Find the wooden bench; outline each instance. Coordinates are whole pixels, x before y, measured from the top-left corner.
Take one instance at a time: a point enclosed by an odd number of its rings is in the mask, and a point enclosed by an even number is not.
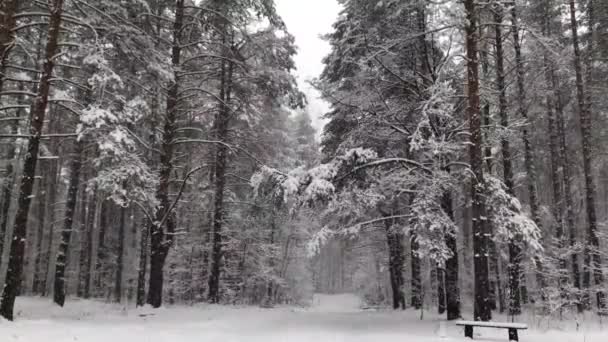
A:
[[[492,328],[503,329],[508,329],[508,335],[510,341],[519,341],[518,336],[518,330],[524,330],[528,328],[526,324],[519,323],[497,322],[466,321],[459,321],[455,324],[459,326],[464,326],[465,333],[465,337],[473,338],[473,328],[476,327]]]

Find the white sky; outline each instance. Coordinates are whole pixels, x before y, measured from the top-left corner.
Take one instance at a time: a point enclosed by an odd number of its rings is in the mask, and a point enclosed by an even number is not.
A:
[[[313,125],[320,133],[324,124],[321,117],[328,109],[328,105],[320,99],[318,92],[305,82],[319,76],[323,69],[322,59],[330,52],[329,44],[322,40],[319,36],[332,32],[332,24],[336,21],[341,7],[336,0],[275,0],[278,12],[285,22],[289,32],[295,36],[298,49],[298,54],[295,58],[297,69],[296,73],[301,90],[306,94],[309,102],[308,110],[313,121]]]

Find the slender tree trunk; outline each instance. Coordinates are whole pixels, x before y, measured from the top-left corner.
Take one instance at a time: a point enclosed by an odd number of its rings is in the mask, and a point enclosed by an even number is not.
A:
[[[102,198],[99,205],[99,228],[97,233],[98,247],[97,245],[96,262],[95,266],[93,291],[98,297],[97,291],[101,288],[107,288],[106,284],[104,284],[105,266],[108,253],[106,243],[106,231],[108,228],[108,220],[110,216],[109,209],[109,201]]]
[[[475,278],[474,285],[475,298],[474,309],[474,316],[475,320],[487,321],[491,319],[491,312],[489,298],[488,258],[489,234],[487,224],[485,203],[483,197],[485,185],[483,174],[483,162],[479,83],[478,37],[476,5],[474,0],[464,0],[466,18],[465,22],[467,67],[467,90],[468,106],[467,111],[470,133],[470,150],[471,168],[474,175],[471,181],[472,205],[473,245]]]
[[[445,279],[445,268],[438,264],[435,268],[437,290],[438,312],[440,314],[444,314],[446,311],[446,302]]]
[[[73,226],[73,222],[76,209],[77,200],[80,183],[80,174],[82,166],[83,150],[84,144],[81,140],[75,143],[74,154],[70,169],[70,178],[65,211],[64,224],[61,234],[61,239],[56,257],[54,287],[54,302],[60,306],[64,305],[66,296],[65,289],[65,272],[68,260],[68,250],[70,243]]]
[[[403,291],[404,280],[403,276],[404,260],[403,235],[397,231],[400,227],[394,227],[394,219],[384,219],[389,255],[389,274],[392,292],[393,305],[393,309],[406,309],[405,297]]]
[[[148,255],[147,255],[149,235],[149,227],[147,221],[147,219],[143,219],[141,231],[140,244],[140,250],[138,271],[137,284],[137,293],[136,306],[143,306],[145,303],[145,281],[147,270],[147,261]]]
[[[15,34],[16,20],[14,16],[17,12],[20,1],[18,0],[4,0],[0,2],[0,75],[4,76],[9,55],[12,49],[15,45]],[[3,88],[3,77],[0,77],[0,93]]]
[[[16,161],[17,153],[16,144],[10,144],[6,156],[7,163],[6,168],[6,177],[0,188],[1,194],[0,202],[1,206],[0,211],[0,265],[2,265],[2,257],[4,253],[4,247],[6,231],[9,220],[9,212],[12,200],[12,191],[14,186],[15,170],[14,164]],[[15,135],[18,134],[18,121],[14,120],[11,124],[11,134]],[[17,113],[17,117],[20,117],[20,109]]]
[[[81,197],[79,213],[80,214],[79,223],[80,225],[78,246],[79,244],[79,256],[77,278],[77,297],[84,298],[84,279],[88,262],[86,253],[90,246],[88,243],[87,234],[87,220],[89,208],[88,206],[90,201],[89,197],[94,195],[87,192],[87,188],[86,179],[88,179],[88,173],[83,176],[85,182],[81,182]],[[84,165],[82,169],[85,169]]]
[[[583,303],[586,307],[590,307],[589,297],[590,285],[590,273],[593,272],[593,277],[596,284],[601,287],[603,284],[603,273],[601,267],[601,259],[599,249],[599,240],[597,234],[597,221],[595,203],[596,192],[592,172],[591,137],[591,116],[590,109],[586,104],[586,87],[583,75],[582,60],[581,51],[579,46],[578,29],[575,0],[569,0],[572,40],[574,51],[574,64],[576,76],[576,85],[582,143],[582,152],[586,199],[587,229],[587,242],[585,246],[585,267],[583,281],[583,286],[585,289]],[[596,296],[598,308],[603,309],[605,305],[604,300],[604,294],[603,290],[598,290]]]
[[[517,89],[519,108],[518,106],[519,114],[526,123],[522,130],[522,139],[524,146],[524,164],[528,180],[527,185],[530,204],[530,208],[532,219],[541,228],[540,209],[537,187],[537,177],[536,168],[534,162],[536,157],[532,146],[529,129],[530,125],[527,107],[527,98],[525,86],[525,71],[521,48],[517,10],[516,6],[512,6],[511,12],[513,43],[515,53],[515,57],[517,81]]]
[[[214,175],[214,209],[212,239],[211,268],[208,283],[208,300],[212,303],[218,303],[220,299],[219,296],[219,285],[221,269],[220,265],[222,258],[222,228],[224,220],[225,211],[224,204],[224,193],[226,182],[227,160],[227,149],[225,145],[217,143],[216,148]],[[228,138],[228,132],[231,115],[229,105],[231,99],[232,87],[232,77],[233,63],[221,61],[221,72],[220,97],[221,101],[214,125],[214,129],[217,141],[226,142]]]
[[[97,188],[95,187],[89,198],[87,209],[87,216],[85,224],[86,243],[84,257],[81,253],[81,258],[83,258],[82,265],[84,271],[81,269],[83,287],[83,298],[87,299],[90,298],[91,288],[91,284],[93,269],[93,252],[95,225],[97,213]]]
[[[528,194],[530,203],[531,217],[541,232],[543,231],[540,216],[540,207],[536,185],[537,180],[536,169],[534,164],[535,156],[529,135],[528,127],[526,124],[522,131],[522,138],[524,145],[524,164],[527,175]],[[522,118],[528,122],[528,114],[526,106],[525,73],[520,41],[517,11],[516,5],[511,7],[512,30],[516,64],[517,86],[519,101],[519,113]],[[535,258],[536,270],[536,279],[541,291],[541,299],[545,300],[546,279],[545,281],[542,261],[537,257]]]
[[[114,302],[120,303],[122,299],[122,295],[123,289],[122,285],[123,281],[124,259],[124,248],[126,217],[126,213],[127,209],[121,206],[120,211],[120,215],[118,227],[119,230],[118,235],[118,244],[116,266],[116,273],[114,285]]]
[[[411,273],[411,306],[418,310],[422,307],[422,291],[421,268],[421,261],[419,255],[419,246],[416,234],[412,232],[410,239],[410,245],[411,253],[410,251]]]
[[[564,105],[561,94],[560,85],[560,80],[553,66],[552,79],[552,92],[553,96],[556,101],[555,105],[556,125],[559,142],[559,155],[560,159],[559,163],[563,176],[565,211],[565,226],[569,234],[568,238],[569,242],[569,246],[573,251],[576,246],[576,236],[575,221],[574,204],[572,196],[572,179],[571,174],[570,161],[566,136]],[[578,253],[571,253],[572,278],[574,287],[581,293],[581,282]],[[582,304],[581,298],[578,298],[577,305],[579,312],[582,312],[584,308]]]
[[[502,283],[499,268],[499,260],[495,242],[490,239],[489,253],[490,291],[490,304],[491,310],[499,309],[501,313],[504,311],[504,296],[501,285]],[[489,39],[486,39],[484,32],[484,28],[480,27],[479,32],[480,37],[484,37],[482,40],[484,43],[479,52],[483,79],[485,83],[490,84],[490,76],[488,52],[488,43]],[[490,101],[486,99],[481,110],[483,123],[486,128],[483,138],[487,140],[489,135],[488,131],[492,124],[490,111],[491,111]],[[484,154],[486,170],[489,175],[494,174],[494,167],[491,144],[486,143],[484,149]]]
[[[16,25],[16,21],[13,16],[17,11],[19,0],[6,0],[0,2],[0,93],[3,89],[3,84],[6,66],[10,52],[14,45],[15,36],[14,29]],[[6,168],[6,177],[4,183],[1,184],[0,211],[0,266],[2,263],[2,259],[6,230],[8,223],[8,218],[11,202],[11,197],[13,185],[14,169],[12,162],[15,157],[16,149],[14,144],[10,144],[7,153],[6,158],[8,162]],[[17,134],[18,126],[18,121],[14,120],[11,124],[11,134]],[[17,117],[19,117],[20,110],[17,110]]]
[[[455,231],[448,231],[445,235],[445,242],[448,249],[452,252],[452,256],[445,261],[445,304],[447,312],[447,319],[452,320],[459,319],[461,315],[460,308],[459,273],[459,261],[456,237],[458,233]],[[452,201],[452,195],[447,191],[442,198],[442,208],[453,221],[454,219],[454,213]]]
[[[552,62],[546,51],[543,58],[545,70],[545,78],[548,91],[546,97],[546,105],[549,139],[549,146],[551,161],[551,174],[553,194],[553,214],[555,221],[555,236],[557,243],[559,262],[558,286],[560,293],[560,298],[565,299],[565,289],[568,282],[567,263],[566,258],[561,255],[565,252],[564,223],[564,217],[563,213],[564,207],[563,178],[559,171],[562,170],[559,144],[558,127],[555,113],[561,105],[561,100],[559,97],[559,90],[554,89],[555,70]],[[545,13],[545,20],[543,23],[543,34],[549,38],[551,34],[550,15],[548,5],[545,1],[544,7]],[[513,22],[514,30],[517,23],[513,13]]]
[[[495,34],[496,62],[496,84],[499,102],[498,109],[501,127],[505,130],[509,130],[509,122],[507,110],[507,92],[505,79],[503,39],[502,30],[503,10],[500,4],[494,8]],[[508,280],[509,286],[509,315],[519,315],[521,312],[520,287],[521,269],[521,249],[519,245],[521,237],[517,236],[510,240],[508,248],[509,252]],[[502,161],[504,182],[510,195],[515,196],[514,189],[514,179],[510,144],[507,138],[501,138]]]
[[[174,148],[173,141],[175,137],[178,107],[179,85],[179,80],[176,70],[175,79],[169,88],[166,107],[166,113],[160,157],[161,166],[159,183],[156,196],[160,204],[156,211],[155,220],[150,227],[151,241],[150,272],[147,302],[155,308],[160,307],[162,303],[163,281],[163,269],[168,252],[173,240],[173,235],[175,228],[174,213],[170,212],[169,194],[171,173],[173,169],[173,160]],[[184,16],[184,0],[176,0],[175,15],[173,30],[172,64],[175,70],[179,69],[181,54],[181,45],[180,36],[182,32]],[[163,220],[167,227],[167,234],[163,230]]]
[[[11,242],[11,248],[9,258],[9,264],[5,281],[5,286],[0,307],[0,315],[9,320],[13,320],[13,312],[15,300],[18,293],[23,267],[24,251],[27,228],[27,222],[30,206],[41,135],[44,123],[53,73],[54,61],[57,51],[63,4],[63,0],[55,0],[49,3],[50,11],[50,18],[47,36],[47,41],[43,68],[36,97],[31,108],[31,119],[30,136],[27,147],[27,153],[24,161],[23,174],[20,185],[17,212]]]

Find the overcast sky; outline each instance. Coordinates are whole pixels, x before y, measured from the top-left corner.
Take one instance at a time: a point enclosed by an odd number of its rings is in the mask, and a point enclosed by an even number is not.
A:
[[[298,54],[295,59],[299,85],[306,94],[309,102],[309,111],[313,120],[313,125],[320,131],[323,125],[321,117],[328,109],[327,104],[319,99],[319,94],[305,82],[319,76],[323,68],[322,60],[329,52],[329,45],[319,37],[322,35],[331,32],[333,24],[337,18],[341,7],[336,0],[275,0],[278,12],[285,22],[290,33],[294,35],[298,49]]]

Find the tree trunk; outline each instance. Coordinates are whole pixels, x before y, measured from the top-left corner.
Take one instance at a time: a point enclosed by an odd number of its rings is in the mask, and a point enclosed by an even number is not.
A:
[[[22,274],[27,223],[30,206],[41,135],[44,123],[54,65],[54,59],[57,53],[59,33],[63,4],[63,0],[54,0],[50,5],[50,19],[48,28],[47,39],[43,68],[37,93],[31,108],[31,121],[30,134],[23,169],[23,174],[19,188],[18,203],[9,258],[9,264],[5,281],[5,286],[0,307],[0,315],[9,320],[13,320],[13,312],[15,299],[18,293]]]
[[[80,226],[78,240],[79,250],[78,271],[76,276],[77,290],[77,297],[84,298],[84,282],[83,280],[86,273],[87,262],[86,253],[90,248],[87,237],[87,228],[88,206],[90,201],[89,197],[94,196],[94,194],[87,193],[87,180],[89,176],[88,173],[83,175],[84,182],[81,182],[81,197],[79,213],[80,217],[79,222]],[[85,169],[84,165],[82,169]]]
[[[138,271],[137,286],[137,295],[136,306],[143,306],[145,303],[145,282],[147,267],[147,261],[148,255],[147,255],[149,235],[149,227],[146,219],[144,219],[142,223],[140,242],[140,251]]]
[[[56,257],[53,301],[60,306],[63,306],[65,302],[65,270],[67,266],[68,258],[68,250],[70,242],[76,208],[78,193],[80,182],[80,171],[81,173],[84,144],[81,140],[75,143],[73,158],[70,169],[70,179],[68,189],[63,229],[61,233],[61,239]]]
[[[411,306],[418,310],[422,307],[422,291],[421,268],[421,261],[418,255],[419,251],[419,243],[418,245],[416,234],[412,232],[410,238],[411,254],[410,252],[411,266]]]
[[[14,164],[16,161],[16,144],[9,144],[9,145],[6,157],[7,162],[6,169],[6,177],[0,188],[1,194],[0,202],[1,206],[0,211],[0,265],[2,265],[2,260],[4,249],[5,237],[9,219],[9,212],[12,200],[12,191],[14,186],[15,170]],[[18,121],[14,120],[11,124],[11,134],[15,135],[18,134]],[[20,117],[20,109],[15,116]]]
[[[562,158],[560,154],[559,132],[558,125],[556,121],[556,112],[561,111],[561,100],[558,88],[556,90],[553,80],[556,78],[554,65],[546,51],[543,57],[545,72],[545,80],[548,91],[546,97],[546,104],[547,120],[549,136],[549,145],[551,164],[551,174],[553,194],[553,214],[555,221],[555,237],[557,241],[557,245],[559,258],[559,264],[558,287],[561,299],[566,299],[565,289],[568,282],[568,274],[566,258],[561,255],[565,252],[566,242],[564,236],[564,219],[563,210],[565,209],[564,204],[563,178],[559,171],[563,171],[561,163]],[[545,3],[544,10],[545,21],[543,23],[543,34],[547,37],[551,37],[550,13],[547,2]],[[516,26],[515,12],[513,15],[513,25]],[[514,36],[514,40],[518,38]]]
[[[15,45],[15,34],[16,20],[14,16],[17,12],[20,0],[3,0],[0,4],[0,75],[5,75],[5,70],[10,52]],[[0,77],[0,93],[3,88],[3,77]]]
[[[98,199],[97,198],[97,188],[95,187],[89,198],[87,209],[85,227],[86,240],[84,257],[81,252],[82,261],[81,278],[83,290],[82,296],[86,299],[90,298],[93,266],[93,247],[94,241],[95,223]]]
[[[489,252],[489,266],[490,277],[489,281],[490,295],[490,304],[491,310],[499,309],[500,313],[504,312],[504,295],[502,289],[501,275],[499,269],[499,260],[495,242],[490,239]],[[487,50],[488,48],[487,43],[490,39],[485,39],[484,33],[484,29],[480,26],[479,31],[480,36],[483,37],[484,44],[479,52],[483,78],[486,83],[490,84],[490,75],[488,54]],[[489,175],[494,174],[494,166],[491,143],[485,143],[484,154],[486,170]],[[490,100],[486,99],[481,110],[483,123],[484,127],[491,127],[492,123],[490,111],[491,111]],[[483,138],[488,140],[488,128]]]
[[[175,72],[175,79],[169,88],[166,106],[166,114],[162,141],[160,162],[161,166],[158,189],[156,194],[159,204],[155,214],[155,222],[151,223],[150,229],[151,239],[150,273],[147,303],[156,308],[160,307],[162,303],[163,281],[163,269],[168,252],[173,240],[173,235],[175,228],[174,213],[170,212],[169,194],[171,173],[173,169],[173,158],[174,150],[173,141],[175,137],[178,107],[179,85],[177,70],[180,66],[181,50],[181,43],[180,38],[182,30],[184,17],[184,0],[176,0],[175,17],[173,32],[172,62]],[[163,232],[163,223],[166,223],[167,233]]]
[[[109,207],[109,202],[102,197],[99,210],[99,228],[97,234],[98,243],[94,276],[94,280],[93,293],[96,293],[96,290],[108,287],[104,283],[104,268],[107,257],[107,248],[105,244],[106,236],[106,230],[108,229]]]
[[[389,273],[392,292],[393,305],[393,309],[406,309],[406,303],[403,291],[404,280],[403,277],[404,259],[403,234],[397,231],[400,227],[394,227],[394,219],[384,219],[389,255]]]
[[[574,64],[576,76],[576,85],[580,124],[581,128],[582,148],[583,165],[585,186],[587,223],[587,242],[585,246],[585,267],[583,281],[583,286],[585,289],[583,303],[586,307],[590,307],[589,295],[590,287],[590,273],[593,272],[593,277],[596,285],[600,287],[603,285],[603,273],[601,267],[601,259],[599,249],[599,240],[597,234],[597,221],[595,203],[596,192],[592,176],[591,133],[591,116],[590,109],[586,104],[586,88],[585,81],[583,77],[582,60],[578,37],[578,24],[576,16],[576,9],[575,0],[569,0],[572,40],[574,51]],[[598,308],[603,309],[605,305],[604,300],[604,292],[598,289],[596,296]]]
[[[122,290],[124,263],[124,248],[126,217],[126,213],[127,209],[121,206],[120,211],[120,215],[118,227],[119,230],[118,235],[118,244],[116,266],[116,273],[114,287],[114,302],[121,303],[123,288]]]
[[[536,171],[534,164],[535,156],[532,148],[527,124],[522,131],[522,138],[524,145],[524,164],[527,175],[528,185],[528,192],[530,204],[531,215],[533,220],[541,232],[543,231],[539,208],[540,207],[536,185],[537,180]],[[522,119],[528,121],[528,114],[526,106],[526,95],[524,83],[525,81],[524,77],[525,73],[520,41],[517,12],[515,4],[511,9],[512,30],[513,36],[516,64],[517,85],[519,101],[519,112]],[[536,270],[536,279],[541,292],[541,299],[545,301],[545,294],[546,282],[543,269],[542,261],[537,257],[535,258]]]
[[[19,0],[5,0],[0,3],[0,93],[3,89],[3,77],[10,52],[14,45],[15,34],[14,29],[16,25],[16,21],[13,16],[17,11]],[[14,144],[10,144],[8,149],[6,158],[8,162],[6,168],[6,178],[0,189],[1,193],[0,202],[0,265],[2,264],[2,260],[5,237],[11,200],[11,195],[13,186],[14,168],[12,161],[15,157],[16,149]],[[18,120],[13,120],[11,126],[11,134],[18,134]],[[20,111],[17,111],[18,118]]]
[[[503,130],[509,130],[509,120],[507,110],[507,93],[505,78],[503,40],[502,32],[503,12],[501,5],[497,5],[494,9],[495,32],[496,64],[496,85],[498,93],[498,112],[500,120],[500,124]],[[510,240],[508,248],[509,252],[508,278],[509,288],[509,315],[521,315],[520,285],[521,271],[521,249],[519,245],[521,237],[517,236]],[[514,181],[510,143],[507,138],[501,138],[501,144],[502,156],[503,176],[504,182],[510,195],[515,196],[514,189]]]
[[[474,175],[471,180],[472,206],[473,245],[475,278],[474,285],[475,298],[474,302],[474,316],[475,320],[487,321],[491,319],[491,311],[489,299],[488,255],[489,235],[486,218],[486,210],[483,196],[485,185],[483,174],[482,134],[481,125],[479,83],[478,37],[476,5],[474,0],[464,0],[466,18],[465,22],[467,67],[467,93],[468,105],[467,112],[470,134],[470,154],[471,168]]]
[[[208,281],[208,300],[212,303],[218,303],[220,299],[219,296],[219,283],[221,270],[220,266],[222,257],[222,229],[225,212],[223,199],[226,182],[227,160],[227,149],[225,145],[221,144],[216,144],[216,148],[214,174],[214,209],[212,238],[211,269]],[[218,112],[215,119],[214,128],[216,140],[222,142],[226,142],[228,137],[228,132],[231,115],[229,105],[231,99],[232,87],[232,83],[233,63],[222,60],[221,64],[220,97],[221,101]]]
[[[460,308],[459,273],[457,241],[456,242],[457,231],[450,231],[445,233],[445,242],[448,249],[452,252],[452,256],[445,262],[445,273],[444,277],[445,285],[445,304],[447,312],[447,319],[452,320],[459,319],[461,315]],[[447,191],[442,198],[442,208],[453,221],[454,219],[454,213],[452,201],[452,195]]]

